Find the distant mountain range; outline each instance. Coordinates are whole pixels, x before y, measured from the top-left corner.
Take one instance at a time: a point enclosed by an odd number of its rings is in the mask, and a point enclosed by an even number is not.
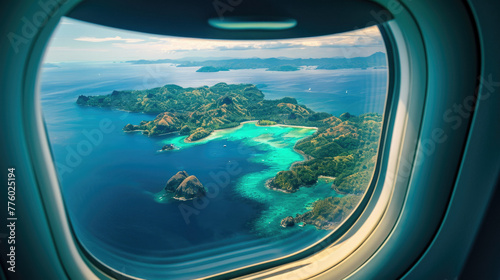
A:
[[[231,59],[205,60],[206,61],[194,60],[190,61],[183,59],[138,60],[126,61],[127,63],[138,64],[155,64],[168,63],[175,64],[179,67],[200,67],[201,72],[214,72],[241,69],[256,69],[263,68],[272,71],[295,71],[299,70],[301,66],[312,66],[318,69],[347,69],[358,68],[365,69],[371,67],[377,67],[384,68],[387,66],[386,59],[386,54],[381,52],[377,52],[367,57],[341,58],[337,57],[333,58],[316,58],[302,59],[282,58],[268,58],[264,59],[258,58]]]

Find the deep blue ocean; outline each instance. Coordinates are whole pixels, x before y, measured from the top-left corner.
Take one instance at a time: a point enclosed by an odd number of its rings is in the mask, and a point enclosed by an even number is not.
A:
[[[137,124],[143,120],[152,120],[156,115],[151,115],[98,108],[78,107],[75,102],[79,95],[109,94],[114,90],[143,89],[175,84],[185,87],[211,86],[220,82],[257,84],[268,100],[288,96],[297,98],[299,102],[318,112],[326,112],[336,115],[347,112],[355,115],[370,112],[382,113],[385,104],[387,69],[311,70],[305,69],[294,72],[277,72],[258,69],[211,73],[196,73],[196,67],[179,68],[165,64],[137,65],[123,63],[62,63],[56,68],[43,68],[41,74],[41,103],[66,206],[76,235],[89,252],[111,268],[136,277],[152,279],[179,279],[199,277],[286,255],[308,246],[324,237],[328,232],[308,226],[283,229],[278,225],[281,218],[307,211],[314,200],[336,195],[328,182],[319,182],[316,186],[288,194],[265,189],[263,182],[278,171],[289,168],[292,163],[304,158],[293,151],[293,143],[315,131],[286,127],[260,128],[250,123],[236,129],[217,133],[211,138],[192,145],[182,145],[180,150],[169,152],[157,152],[166,143],[182,143],[182,138],[175,134],[158,137],[147,137],[137,133],[124,133],[121,129],[128,123]],[[179,170],[185,170],[205,184],[215,183],[217,189],[205,205],[174,200],[161,203],[155,200],[155,194],[162,190],[167,180]]]

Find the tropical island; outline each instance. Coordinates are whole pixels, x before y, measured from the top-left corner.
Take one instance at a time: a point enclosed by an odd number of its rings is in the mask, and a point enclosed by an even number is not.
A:
[[[320,229],[332,229],[354,209],[369,183],[376,163],[376,158],[382,122],[382,115],[371,113],[356,116],[346,113],[337,117],[327,113],[316,112],[297,102],[294,98],[287,97],[275,100],[266,100],[263,93],[253,84],[233,84],[219,83],[211,87],[184,88],[176,85],[166,85],[162,87],[144,90],[122,91],[113,91],[110,95],[92,96],[78,96],[77,105],[120,109],[134,112],[157,113],[156,119],[143,121],[138,124],[128,124],[122,129],[127,132],[138,131],[150,137],[174,132],[186,136],[185,141],[196,141],[207,137],[215,130],[234,127],[245,121],[256,120],[258,125],[266,126],[275,125],[287,125],[313,127],[318,129],[313,135],[295,143],[295,150],[303,155],[305,160],[292,165],[289,170],[282,170],[265,183],[268,188],[292,194],[303,187],[313,187],[320,177],[332,178],[332,188],[343,197],[329,197],[314,202],[311,209],[304,213],[289,213],[296,214],[295,218],[291,216],[285,217],[280,226],[287,227],[299,223],[313,225]],[[175,191],[168,183],[165,191],[176,192],[180,185],[176,185]],[[178,174],[174,176],[181,177],[183,181],[189,177],[185,174]],[[186,199],[193,199],[185,194],[177,195]],[[202,193],[201,189],[197,188],[196,195]]]

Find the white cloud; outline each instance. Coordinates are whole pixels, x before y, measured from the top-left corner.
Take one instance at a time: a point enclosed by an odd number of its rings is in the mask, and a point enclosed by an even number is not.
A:
[[[79,41],[90,42],[99,42],[118,41],[122,41],[128,43],[134,43],[141,42],[145,41],[142,39],[126,38],[121,38],[120,36],[117,36],[113,37],[98,38],[94,37],[80,37],[73,40]]]

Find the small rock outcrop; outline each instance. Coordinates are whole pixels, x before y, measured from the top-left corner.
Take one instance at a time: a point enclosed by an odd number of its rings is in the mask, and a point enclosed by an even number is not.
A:
[[[218,100],[220,105],[228,105],[233,104],[233,102],[231,98],[232,97],[227,96],[223,96],[225,97],[222,97]]]
[[[175,148],[176,147],[172,144],[167,144],[163,146],[161,150],[163,151],[174,150]]]
[[[179,171],[178,173],[173,176],[168,180],[164,189],[165,191],[170,192],[176,192],[176,190],[183,181],[189,176],[187,172],[185,171]]]
[[[287,227],[291,227],[295,225],[295,222],[293,217],[291,216],[289,216],[281,220],[281,226],[285,228]]]
[[[201,183],[195,176],[191,175],[182,181],[182,182],[177,188],[175,192],[175,198],[185,200],[193,199],[197,197],[201,197],[205,195],[206,191],[204,187]]]

